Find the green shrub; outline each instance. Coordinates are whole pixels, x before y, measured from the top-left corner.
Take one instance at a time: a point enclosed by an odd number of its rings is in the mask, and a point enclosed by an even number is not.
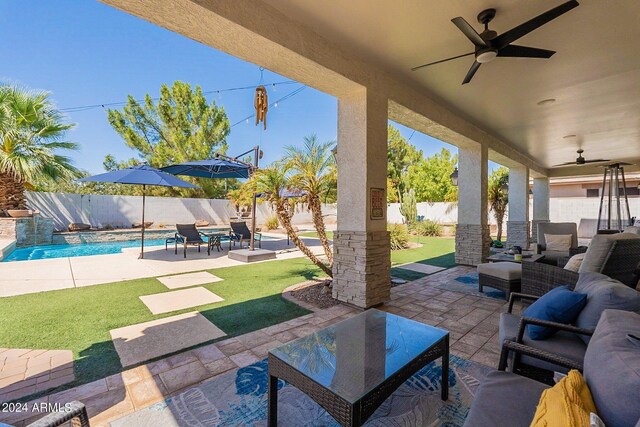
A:
[[[428,219],[423,221],[415,223],[412,228],[412,233],[422,236],[430,236],[437,237],[441,236],[443,231],[441,225],[437,222]]]
[[[390,233],[390,239],[391,249],[394,250],[406,249],[409,245],[409,235],[408,230],[406,225],[402,224],[394,224],[387,224],[387,228]]]
[[[265,230],[273,230],[278,229],[279,225],[279,221],[277,215],[273,215],[269,217],[268,217],[265,222],[263,228]]]

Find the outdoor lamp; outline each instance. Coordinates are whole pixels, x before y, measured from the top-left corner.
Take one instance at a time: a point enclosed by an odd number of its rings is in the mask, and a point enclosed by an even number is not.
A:
[[[456,166],[453,172],[450,176],[451,182],[453,186],[458,186],[458,169]]]

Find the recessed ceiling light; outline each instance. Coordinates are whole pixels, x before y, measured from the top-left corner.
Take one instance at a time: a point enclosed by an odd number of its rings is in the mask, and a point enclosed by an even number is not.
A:
[[[577,137],[578,136],[574,134],[571,134],[563,136],[563,139],[572,139]]]
[[[557,101],[556,100],[555,98],[547,98],[549,99],[544,99],[538,102],[537,101],[537,105],[543,106],[544,105],[548,105],[553,103]]]

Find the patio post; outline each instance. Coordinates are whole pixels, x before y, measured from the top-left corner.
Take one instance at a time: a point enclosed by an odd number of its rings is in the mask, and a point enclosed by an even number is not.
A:
[[[490,234],[489,236],[487,192],[488,188],[488,148],[480,144],[470,144],[459,148],[458,199],[458,223],[456,229],[456,246],[455,259],[456,263],[466,265],[476,265],[485,261],[489,254]]]
[[[507,236],[507,247],[517,245],[525,249],[529,249],[529,170],[525,165],[509,166],[509,182],[508,205]]]
[[[388,97],[363,87],[338,99],[338,149],[336,155],[338,174],[337,230],[334,234],[333,297],[357,307],[367,308],[380,304],[390,299],[390,247],[389,234],[386,228],[386,188]]]
[[[533,201],[532,224],[532,241],[537,242],[537,224],[543,222],[549,222],[550,218],[549,199],[549,178],[546,177],[533,178]]]

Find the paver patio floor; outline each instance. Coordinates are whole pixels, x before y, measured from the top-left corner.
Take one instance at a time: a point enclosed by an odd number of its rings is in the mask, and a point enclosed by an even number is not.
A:
[[[42,398],[46,402],[67,401],[77,399],[86,403],[91,418],[92,426],[108,426],[108,422],[150,405],[216,376],[265,358],[270,349],[323,328],[353,315],[359,311],[344,305],[338,305],[322,310],[316,309],[313,313],[240,336],[231,338],[130,369],[118,374],[66,391]],[[496,368],[499,359],[498,322],[500,313],[506,309],[506,302],[497,299],[446,290],[441,286],[460,276],[471,274],[476,270],[468,267],[456,267],[392,288],[390,301],[380,308],[427,324],[447,329],[450,333],[450,353]],[[37,419],[43,415],[15,414],[0,414],[0,420],[22,426],[28,418]]]

